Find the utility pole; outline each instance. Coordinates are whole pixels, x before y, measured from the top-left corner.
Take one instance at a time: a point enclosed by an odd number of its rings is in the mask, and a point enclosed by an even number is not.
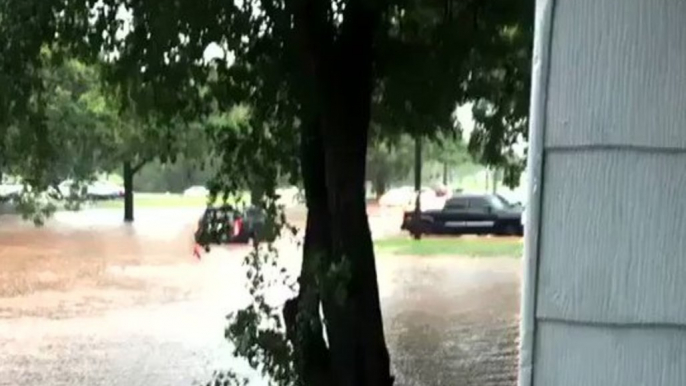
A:
[[[443,162],[443,184],[447,189],[447,187],[449,183],[449,166],[447,162]]]
[[[414,170],[415,194],[414,223],[413,237],[417,240],[421,238],[421,200],[420,202],[421,185],[422,151],[421,137],[418,135],[415,139],[415,161]]]
[[[489,187],[490,177],[490,168],[486,167],[484,174],[485,192],[486,193],[488,193],[490,189]]]
[[[492,172],[492,187],[491,185],[492,190],[492,194],[497,194],[497,186],[499,175],[499,170],[498,168],[494,168]]]

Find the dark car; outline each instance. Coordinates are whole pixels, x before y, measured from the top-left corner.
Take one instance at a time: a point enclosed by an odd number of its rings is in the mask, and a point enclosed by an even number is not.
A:
[[[240,210],[228,205],[218,207],[210,207],[206,209],[198,223],[195,235],[195,242],[202,245],[237,243],[247,243],[252,239],[258,239],[262,240],[266,238],[264,233],[265,223],[265,215],[259,208],[251,207],[244,210]]]
[[[412,235],[425,234],[450,234],[454,235],[469,234],[485,235],[489,234],[500,235],[514,235],[519,236],[523,235],[523,228],[521,220],[523,211],[520,206],[511,204],[500,195],[479,195],[459,194],[447,200],[443,209],[422,211],[419,219],[414,220],[414,212],[408,211],[404,213],[401,229],[409,231]]]

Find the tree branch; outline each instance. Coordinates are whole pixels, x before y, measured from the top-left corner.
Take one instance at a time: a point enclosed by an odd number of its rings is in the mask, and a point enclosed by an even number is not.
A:
[[[144,158],[136,164],[132,166],[132,173],[135,174],[140,171],[141,168],[146,164],[152,160],[152,157],[147,157],[145,158]]]

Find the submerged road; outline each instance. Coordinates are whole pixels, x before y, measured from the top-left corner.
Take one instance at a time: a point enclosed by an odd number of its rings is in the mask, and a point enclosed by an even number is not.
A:
[[[191,257],[190,230],[198,211],[150,211],[139,211],[135,227],[121,226],[111,212],[66,214],[43,230],[17,223],[5,216],[0,221],[0,385],[96,385],[111,386],[190,385],[208,380],[215,369],[248,370],[243,362],[232,357],[230,345],[223,338],[224,314],[246,302],[245,280],[240,262],[248,249],[241,247],[215,249],[199,261]],[[516,382],[516,352],[519,273],[519,260],[508,258],[472,259],[449,256],[425,258],[409,256],[379,256],[377,261],[385,327],[397,385],[438,385],[513,386]],[[290,243],[282,242],[280,260],[291,272],[298,268],[298,249]],[[398,228],[376,218],[371,221],[376,234]],[[273,295],[284,298],[288,294],[276,288]],[[253,376],[251,385],[265,384]]]

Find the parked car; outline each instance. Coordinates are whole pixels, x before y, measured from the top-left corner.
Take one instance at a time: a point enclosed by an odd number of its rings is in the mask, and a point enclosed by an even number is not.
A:
[[[5,202],[14,201],[18,199],[21,194],[23,190],[23,186],[20,184],[0,184],[0,202]]]
[[[250,207],[244,210],[237,209],[229,205],[218,207],[208,207],[199,220],[194,237],[197,244],[203,245],[237,243],[249,243],[251,239],[268,240],[274,240],[266,234],[265,223],[266,215],[258,208],[254,207]]]
[[[185,190],[184,189],[183,195],[187,197],[205,197],[209,195],[209,190],[204,186],[203,186],[197,185],[199,186],[194,186],[190,187]]]
[[[439,196],[435,190],[427,187],[423,187],[418,194],[414,193],[409,197],[405,205],[404,204],[404,209],[408,211],[413,211],[416,205],[417,196],[419,196],[421,210],[429,210],[442,209],[447,199],[447,195]]]
[[[380,206],[391,207],[398,207],[406,205],[409,199],[413,196],[414,190],[412,187],[406,186],[404,187],[392,188],[387,191],[379,198],[378,202]]]
[[[88,199],[93,200],[109,200],[123,198],[125,194],[124,188],[120,186],[110,182],[102,181],[96,181],[86,187],[87,195]]]
[[[391,188],[379,198],[378,202],[380,206],[389,207],[399,207],[401,208],[409,206],[414,206],[417,195],[414,187],[408,186],[402,186],[404,187]],[[420,191],[420,200],[424,205],[425,201],[429,206],[433,206],[431,202],[434,202],[436,197],[438,197],[435,190],[429,187],[422,187]]]
[[[432,210],[422,210],[419,219],[415,219],[414,211],[405,211],[401,228],[414,235],[423,234],[452,234],[456,235],[469,234],[483,235],[487,234],[504,235],[523,235],[522,214],[522,207],[511,204],[499,195],[475,194],[458,194],[448,199],[442,209]]]
[[[89,200],[109,200],[123,198],[125,193],[124,188],[116,184],[106,181],[95,181],[80,188],[76,186],[74,181],[70,180],[66,180],[58,185],[60,195],[65,198],[73,195],[85,198]]]
[[[0,185],[0,202],[18,202],[25,190],[30,193],[33,189],[29,186],[25,186],[21,184],[15,184],[4,184]],[[44,191],[38,194],[46,199],[53,200],[58,200],[62,198],[62,194],[56,187],[52,186],[48,186]]]

